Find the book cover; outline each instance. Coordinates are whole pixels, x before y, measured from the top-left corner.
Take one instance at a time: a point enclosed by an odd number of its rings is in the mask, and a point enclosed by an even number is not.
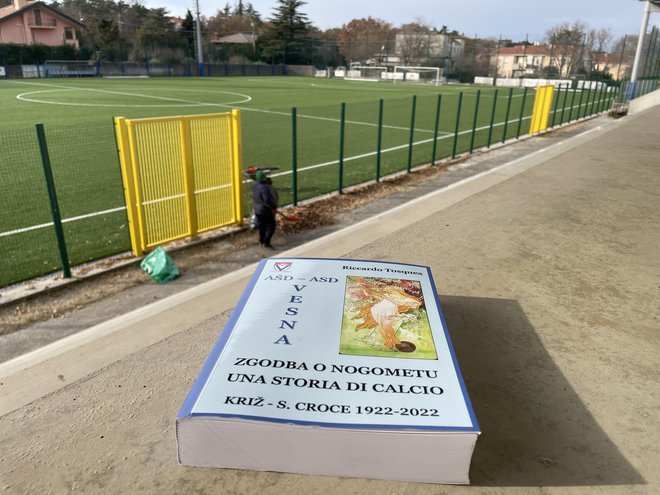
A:
[[[362,472],[331,465],[323,455],[316,464],[310,451],[298,461],[313,467],[295,466],[295,460],[269,462],[272,455],[280,455],[279,446],[264,446],[262,442],[288,438],[333,438],[361,438],[376,445],[374,433],[404,440],[410,433],[446,440],[470,433],[465,476],[479,428],[463,381],[429,268],[421,266],[376,261],[333,259],[266,259],[260,263],[176,418],[180,462],[185,464],[234,467],[355,476]],[[245,432],[246,424],[261,427],[260,445],[242,444],[239,450],[246,463],[236,462],[225,452],[228,430]],[[368,476],[398,479],[402,476],[378,476],[376,463],[366,470]],[[195,420],[204,420],[204,435],[194,433]],[[207,443],[210,430],[225,447]],[[269,436],[262,431],[279,432],[283,437]],[[259,458],[261,452],[272,452],[270,457]],[[365,452],[377,457],[367,444]]]

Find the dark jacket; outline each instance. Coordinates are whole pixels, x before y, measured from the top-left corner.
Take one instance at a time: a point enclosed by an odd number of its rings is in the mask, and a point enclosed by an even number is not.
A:
[[[255,213],[258,215],[262,215],[274,212],[272,211],[278,207],[278,199],[271,186],[264,182],[255,182],[252,187],[252,193]]]

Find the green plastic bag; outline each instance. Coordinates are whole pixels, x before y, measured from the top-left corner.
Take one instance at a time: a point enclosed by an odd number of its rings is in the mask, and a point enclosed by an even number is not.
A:
[[[162,247],[158,247],[151,253],[143,259],[140,265],[141,269],[150,275],[157,283],[161,284],[166,283],[176,278],[181,274],[174,262]]]

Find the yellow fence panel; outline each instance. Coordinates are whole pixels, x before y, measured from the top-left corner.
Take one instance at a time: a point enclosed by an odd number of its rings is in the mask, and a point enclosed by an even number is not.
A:
[[[192,153],[194,168],[196,202],[198,206],[199,232],[210,230],[236,221],[233,203],[232,188],[232,132],[231,119],[200,119],[191,123],[192,145]],[[218,128],[222,128],[222,132],[217,132]]]
[[[553,85],[546,86],[541,86],[537,87],[530,128],[530,135],[546,130],[548,127],[549,120],[555,89]]]
[[[240,115],[237,110],[230,113],[208,115],[137,119],[115,118],[116,132],[127,206],[133,252],[137,257],[147,250],[170,241],[196,235],[201,232],[242,222],[241,199]]]

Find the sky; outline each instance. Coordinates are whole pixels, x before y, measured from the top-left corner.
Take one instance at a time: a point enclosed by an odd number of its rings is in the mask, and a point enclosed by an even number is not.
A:
[[[382,19],[396,26],[410,22],[422,22],[433,27],[441,28],[444,24],[451,30],[456,30],[470,37],[502,37],[507,39],[536,41],[542,42],[548,29],[560,23],[580,20],[592,28],[610,28],[614,34],[615,39],[626,34],[639,34],[645,2],[637,0],[490,0],[308,0],[301,10],[315,26],[321,29],[340,27],[353,19],[371,17]],[[188,9],[195,13],[195,0],[141,0],[148,8],[165,7],[171,15],[183,17]],[[211,17],[227,3],[234,5],[236,0],[198,0],[201,15]],[[252,6],[266,19],[270,18],[277,3],[275,0],[251,0]],[[660,13],[653,13],[649,26],[660,23]]]

